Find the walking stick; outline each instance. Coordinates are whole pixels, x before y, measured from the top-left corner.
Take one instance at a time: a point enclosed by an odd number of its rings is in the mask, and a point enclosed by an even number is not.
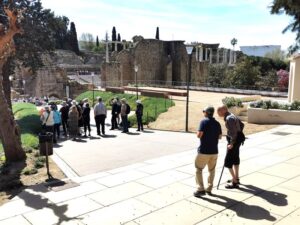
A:
[[[217,189],[218,191],[219,187],[221,180],[224,169],[225,165],[223,165],[223,166],[220,177],[218,182]]]

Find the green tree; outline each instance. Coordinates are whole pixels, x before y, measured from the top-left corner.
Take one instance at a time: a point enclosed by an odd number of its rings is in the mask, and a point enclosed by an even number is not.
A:
[[[114,26],[112,30],[112,41],[117,41],[117,34],[115,26]],[[112,44],[112,50],[113,52],[116,48],[115,49],[116,45],[115,47],[116,44]]]
[[[264,57],[269,58],[275,60],[286,60],[286,56],[285,52],[279,49],[276,49],[271,52],[266,53]]]
[[[234,37],[231,41],[231,45],[233,46],[233,49],[235,49],[235,45],[237,44],[238,40],[235,38]]]
[[[210,86],[216,87],[220,87],[224,86],[224,81],[226,77],[225,77],[227,69],[227,65],[221,64],[217,65],[219,64],[213,65],[215,64],[210,64],[209,67],[208,78],[207,76],[206,83]]]
[[[89,33],[83,33],[81,36],[80,41],[80,45],[81,49],[87,50],[88,51],[92,51],[95,46],[95,43],[93,35]]]
[[[260,72],[259,67],[255,66],[253,66],[252,61],[247,57],[246,57],[234,67],[232,69],[228,69],[226,73],[226,78],[225,83],[226,83],[228,87],[237,88],[247,89],[251,89],[256,87],[256,80],[257,82],[259,75],[260,77]]]
[[[96,39],[96,47],[99,47],[100,43],[99,45],[99,39],[97,34]]]
[[[160,40],[159,30],[159,26],[158,28],[157,26],[156,31],[155,39]]]
[[[281,14],[285,13],[287,15],[292,17],[292,22],[284,28],[283,33],[284,33],[289,30],[296,33],[295,44],[291,45],[289,48],[289,53],[291,54],[295,52],[299,49],[300,49],[300,7],[299,0],[273,0],[273,2],[271,6],[271,14]]]
[[[7,161],[17,161],[25,158],[25,154],[23,150],[20,138],[20,131],[12,113],[9,103],[10,88],[2,88],[10,85],[8,78],[15,65],[16,58],[25,66],[30,67],[33,72],[42,64],[40,52],[53,51],[55,44],[55,33],[51,28],[55,20],[54,14],[49,10],[43,9],[40,0],[11,0],[9,1],[1,1],[0,8],[0,81],[0,135],[4,149],[5,155]]]
[[[78,56],[80,52],[79,50],[79,46],[77,37],[77,33],[76,28],[74,22],[71,22],[69,34],[69,43],[71,50],[75,52]]]

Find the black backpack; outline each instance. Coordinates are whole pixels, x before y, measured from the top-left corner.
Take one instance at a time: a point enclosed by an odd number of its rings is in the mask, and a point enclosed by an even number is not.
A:
[[[246,139],[246,138],[243,131],[245,126],[245,125],[237,116],[236,118],[239,124],[240,128],[240,130],[237,135],[237,141],[243,145]]]
[[[130,114],[131,109],[129,105],[130,104],[126,104],[126,113],[127,115]]]

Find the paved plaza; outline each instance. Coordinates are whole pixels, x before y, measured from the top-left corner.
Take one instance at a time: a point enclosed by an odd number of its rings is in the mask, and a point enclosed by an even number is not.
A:
[[[250,135],[241,150],[241,184],[240,189],[228,190],[224,188],[226,181],[229,177],[228,171],[224,172],[222,181],[219,190],[213,189],[214,196],[207,195],[202,198],[193,198],[193,193],[196,189],[194,177],[195,170],[194,163],[198,141],[194,134],[154,131],[137,135],[128,135],[117,132],[110,132],[114,137],[89,140],[85,142],[74,142],[68,141],[60,143],[61,147],[55,149],[55,154],[53,158],[69,177],[63,186],[49,187],[45,184],[29,187],[7,203],[0,207],[0,224],[16,224],[20,225],[37,224],[90,224],[117,225],[121,224],[134,225],[151,225],[234,224],[297,224],[300,217],[300,127],[285,125],[266,131]],[[215,182],[215,187],[219,178],[225,154],[225,137],[219,144],[220,151]]]

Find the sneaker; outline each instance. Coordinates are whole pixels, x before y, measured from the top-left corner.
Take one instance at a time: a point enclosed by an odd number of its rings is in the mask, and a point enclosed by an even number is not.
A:
[[[198,198],[206,194],[207,193],[203,190],[204,191],[197,191],[193,193],[194,197],[197,197]]]
[[[210,196],[214,196],[213,195],[211,191],[207,191],[206,189],[205,193]]]
[[[228,179],[230,180],[227,180],[227,183],[232,183],[232,179]],[[237,184],[240,184],[240,179],[237,179]]]

